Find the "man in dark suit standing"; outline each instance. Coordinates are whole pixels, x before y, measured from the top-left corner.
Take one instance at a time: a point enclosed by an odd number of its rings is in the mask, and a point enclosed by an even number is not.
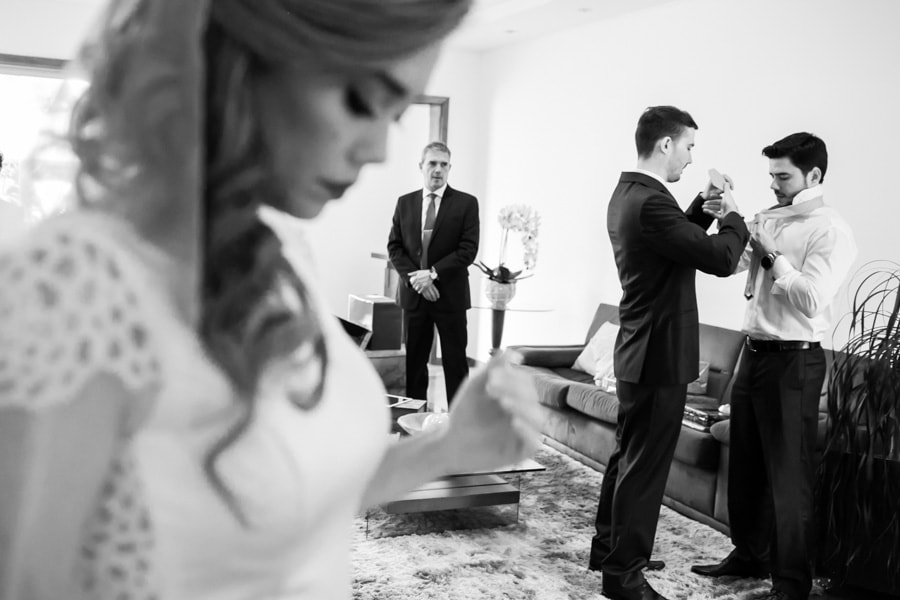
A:
[[[699,348],[698,315],[695,288],[696,269],[722,277],[732,274],[750,235],[728,189],[717,191],[712,181],[686,211],[682,211],[665,184],[678,181],[691,158],[697,124],[688,113],[671,106],[649,107],[639,119],[635,135],[638,157],[636,170],[623,172],[608,205],[607,226],[624,294],[620,302],[620,328],[615,347],[614,364],[620,406],[617,418],[617,447],[610,459],[602,483],[588,568],[603,571],[603,594],[615,600],[663,599],[644,578],[653,544],[664,489],[681,425],[688,383],[698,378]],[[714,220],[713,213],[718,214],[719,233],[710,235],[706,231]]]
[[[428,383],[427,367],[436,325],[439,335],[448,404],[469,372],[466,354],[467,338],[467,311],[471,306],[468,269],[477,255],[480,231],[478,202],[474,196],[454,189],[447,184],[451,154],[449,148],[441,142],[432,142],[424,148],[419,166],[424,178],[424,188],[401,196],[396,205],[387,247],[391,263],[400,275],[399,302],[403,309],[406,334],[406,395],[416,398],[426,398]]]

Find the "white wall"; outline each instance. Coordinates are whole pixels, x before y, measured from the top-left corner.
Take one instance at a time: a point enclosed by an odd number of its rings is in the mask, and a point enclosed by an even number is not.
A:
[[[504,204],[525,202],[541,210],[543,221],[536,277],[521,282],[511,308],[551,310],[507,313],[504,344],[574,342],[581,340],[598,301],[618,303],[620,291],[605,227],[605,206],[621,169],[634,167],[633,128],[640,113],[647,105],[669,103],[689,110],[700,124],[694,162],[674,191],[685,205],[704,183],[706,170],[713,166],[734,176],[742,209],[748,215],[772,203],[761,147],[790,132],[806,129],[822,136],[830,147],[831,163],[826,180],[828,201],[843,212],[855,230],[861,250],[858,265],[870,260],[899,258],[894,230],[898,215],[892,175],[898,160],[900,77],[898,73],[900,4],[894,0],[673,0],[668,3],[483,54],[456,50],[445,52],[427,92],[451,97],[449,142],[453,152],[452,185],[476,194],[481,202],[482,240],[480,256],[493,265],[499,245],[498,211]],[[401,166],[389,176],[372,167],[344,201],[330,208],[313,229],[328,297],[336,313],[344,311],[347,293],[377,293],[381,288],[381,265],[369,256],[372,251],[383,251],[395,197],[419,184],[415,152],[403,148],[391,158]],[[86,0],[0,0],[0,52],[60,58],[70,57],[97,10]],[[741,281],[697,276],[702,321],[732,328],[740,327],[743,308]],[[470,312],[470,356],[485,358],[490,344],[490,312],[477,308]],[[482,277],[472,268],[473,302],[482,306]]]
[[[0,0],[0,53],[63,59],[73,58],[85,33],[92,24],[97,12],[102,5],[101,0]]]
[[[900,39],[894,30],[900,21],[900,3],[890,0],[847,2],[843,0],[682,0],[492,52],[486,56],[484,77],[487,99],[485,212],[491,216],[508,201],[528,202],[544,215],[536,277],[521,282],[512,308],[552,308],[552,313],[508,313],[504,343],[573,343],[582,339],[598,301],[617,303],[621,294],[605,224],[606,205],[622,168],[634,168],[634,128],[641,111],[648,105],[673,104],[690,111],[700,126],[693,163],[673,191],[685,207],[703,185],[710,166],[734,176],[741,210],[748,216],[772,203],[766,159],[759,154],[764,146],[794,131],[807,130],[822,136],[831,151],[825,199],[844,214],[856,233],[860,249],[858,264],[875,259],[898,259],[897,227],[898,199],[893,182],[898,156],[900,88]],[[740,329],[744,308],[743,277],[723,281],[699,273],[698,288],[701,321]],[[490,232],[485,227],[483,246],[497,245]],[[489,328],[482,328],[480,348],[488,346]],[[846,311],[846,297],[841,297],[840,312]]]

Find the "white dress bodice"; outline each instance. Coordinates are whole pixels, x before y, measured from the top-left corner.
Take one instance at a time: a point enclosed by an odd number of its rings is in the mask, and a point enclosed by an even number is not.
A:
[[[83,212],[51,220],[36,227],[25,244],[8,247],[0,260],[0,284],[7,285],[8,294],[0,293],[1,318],[17,317],[28,326],[3,326],[0,343],[18,344],[44,322],[44,344],[53,348],[74,335],[91,345],[107,345],[121,322],[126,329],[120,332],[121,368],[107,361],[74,361],[67,370],[79,375],[50,394],[32,394],[0,358],[0,380],[13,379],[13,392],[0,395],[0,405],[20,405],[37,412],[73,397],[87,376],[101,371],[117,375],[129,390],[155,389],[149,406],[135,408],[140,417],[107,481],[96,517],[85,535],[85,573],[94,597],[106,600],[127,591],[128,598],[158,597],[162,600],[298,599],[349,599],[349,563],[352,519],[358,511],[364,490],[387,446],[388,419],[383,387],[371,364],[333,319],[315,289],[303,259],[292,261],[309,292],[325,340],[328,362],[321,402],[307,410],[293,404],[289,392],[308,375],[295,366],[307,363],[309,348],[302,346],[290,357],[268,369],[261,380],[250,427],[217,459],[218,472],[245,517],[241,523],[210,483],[203,464],[209,450],[232,423],[237,400],[227,378],[206,355],[195,334],[178,317],[168,298],[153,250],[137,238],[124,223],[110,217]],[[79,254],[58,249],[62,232],[68,244],[89,243],[121,276],[104,283],[103,293],[87,304],[78,294],[61,295],[55,306],[37,312],[15,297],[44,284],[66,290],[70,284],[51,268],[44,270],[29,258],[38,249],[56,250],[75,261],[73,272],[86,281],[104,277]],[[31,363],[37,379],[60,371],[49,349]],[[9,282],[4,265],[23,263],[33,269],[23,282]],[[64,324],[95,313],[119,316],[107,324],[102,316],[72,330]],[[134,303],[96,308],[95,302],[130,297]],[[131,343],[128,328],[140,328],[140,344]]]

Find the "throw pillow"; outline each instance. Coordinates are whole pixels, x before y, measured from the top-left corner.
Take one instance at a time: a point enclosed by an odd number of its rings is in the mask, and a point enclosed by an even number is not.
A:
[[[615,341],[620,327],[613,323],[607,322],[602,324],[582,351],[571,368],[593,375],[595,382],[599,384],[604,378],[613,376],[613,358]]]
[[[701,395],[705,395],[707,390],[709,369],[709,362],[703,361],[699,361],[699,375],[696,380],[688,384],[687,391],[688,394]]]

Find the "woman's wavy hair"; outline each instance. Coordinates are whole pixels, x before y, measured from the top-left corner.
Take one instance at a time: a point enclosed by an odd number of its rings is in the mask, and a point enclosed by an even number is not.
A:
[[[217,470],[217,460],[248,428],[254,416],[257,385],[270,360],[289,354],[302,343],[313,342],[318,382],[298,405],[305,408],[316,406],[322,394],[327,363],[326,347],[304,285],[284,256],[277,236],[261,221],[258,210],[262,205],[285,206],[290,190],[283,189],[272,173],[272,157],[263,135],[254,91],[260,80],[300,63],[321,65],[331,70],[357,72],[379,68],[410,55],[447,35],[467,13],[470,0],[211,0],[202,44],[205,84],[201,107],[203,136],[201,189],[203,208],[201,257],[199,334],[208,353],[230,379],[238,395],[240,414],[207,454],[204,466],[208,479],[239,520],[246,523],[239,501],[223,482]],[[116,83],[124,68],[140,69],[142,35],[139,29],[151,0],[136,0],[128,18],[109,19],[90,64],[92,84],[73,113],[71,140],[81,163],[77,179],[82,197],[90,196],[100,186],[106,195],[117,195],[130,201],[151,203],[141,210],[154,212],[172,199],[146,197],[147,177],[165,177],[165,168],[142,169],[144,162],[165,161],[165,145],[176,140],[158,140],[152,129],[153,119],[143,119],[144,126],[136,125],[113,106],[126,101],[136,105],[125,113],[132,117],[153,111],[141,93],[122,94]],[[294,290],[304,309],[297,311],[279,291],[286,286]],[[119,115],[104,121],[105,114]]]

